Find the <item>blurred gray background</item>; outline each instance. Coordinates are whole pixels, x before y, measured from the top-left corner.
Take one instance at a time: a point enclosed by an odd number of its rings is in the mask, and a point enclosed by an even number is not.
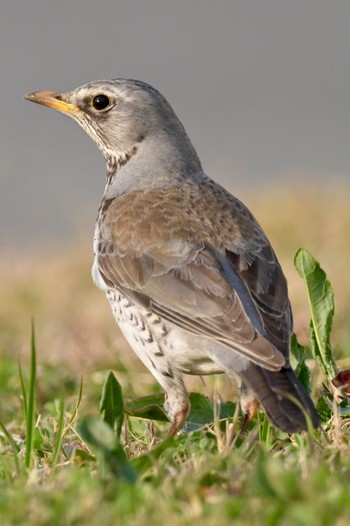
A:
[[[98,150],[77,124],[57,112],[23,101],[26,92],[44,89],[69,90],[89,81],[103,78],[126,77],[145,80],[160,90],[170,102],[184,124],[201,158],[206,172],[238,195],[247,186],[254,188],[310,178],[320,185],[349,180],[350,82],[350,1],[289,0],[61,0],[57,2],[46,0],[0,0],[0,74],[1,86],[0,109],[0,241],[2,246],[35,247],[71,240],[79,231],[93,229],[96,212],[104,186],[104,162]]]

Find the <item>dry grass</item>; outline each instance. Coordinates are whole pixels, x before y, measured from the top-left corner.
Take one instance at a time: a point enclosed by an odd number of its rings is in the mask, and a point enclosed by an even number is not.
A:
[[[27,355],[30,317],[35,319],[37,331],[38,360],[65,365],[70,369],[78,371],[90,371],[100,366],[112,366],[115,360],[116,348],[126,363],[134,360],[112,317],[105,296],[92,283],[90,270],[92,261],[91,233],[87,232],[83,240],[55,251],[44,248],[34,254],[19,254],[14,248],[1,256],[0,269],[2,278],[0,286],[1,301],[0,310],[0,353]],[[302,246],[312,252],[326,271],[334,288],[336,304],[335,331],[335,342],[337,347],[343,348],[349,340],[350,316],[348,309],[350,301],[350,288],[347,277],[350,266],[350,208],[348,204],[349,187],[331,187],[324,189],[300,185],[243,194],[243,199],[254,212],[273,244],[288,278],[291,299],[294,308],[295,328],[301,340],[306,340],[308,332],[309,312],[303,283],[293,267],[293,258],[297,249]]]
[[[274,524],[310,526],[350,524],[350,511],[348,491],[349,471],[349,418],[339,418],[338,410],[317,434],[287,435],[270,428],[262,414],[245,438],[237,434],[231,448],[226,448],[233,425],[222,428],[215,424],[212,432],[181,433],[171,442],[163,442],[161,455],[155,447],[144,459],[139,454],[148,452],[160,436],[165,436],[167,424],[128,417],[122,434],[125,450],[129,455],[127,462],[139,470],[137,483],[131,484],[112,472],[117,458],[121,469],[126,461],[114,456],[110,466],[102,462],[97,449],[95,457],[87,455],[88,447],[76,430],[85,415],[96,415],[106,368],[116,366],[125,398],[149,394],[154,387],[154,380],[134,356],[118,331],[103,293],[94,286],[91,279],[91,233],[87,232],[84,241],[55,251],[44,249],[34,254],[20,254],[14,249],[1,256],[0,356],[12,358],[2,360],[0,388],[1,420],[6,427],[0,428],[0,507],[1,525],[89,524],[178,525]],[[350,257],[348,242],[350,211],[346,201],[349,188],[317,190],[300,186],[243,196],[244,200],[254,212],[273,243],[288,277],[298,333],[307,339],[309,312],[303,283],[293,268],[293,256],[300,246],[307,248],[319,259],[334,286],[337,311],[333,338],[343,355],[350,348],[347,273]],[[35,319],[37,342],[37,409],[31,469],[23,470],[24,451],[27,447],[26,431],[28,419],[22,413],[20,380],[14,355],[18,353],[24,358],[28,355],[31,316]],[[215,385],[224,400],[232,399],[221,376],[207,378],[208,389],[200,389],[211,396]],[[71,425],[78,397],[78,379],[81,372],[86,373],[82,400],[77,423]],[[34,377],[23,363],[25,383]],[[61,437],[63,449],[56,445],[64,423],[66,432]],[[18,446],[12,446],[4,430],[10,434]],[[126,368],[120,370],[120,356]],[[57,446],[58,463],[54,459]],[[188,387],[199,380],[190,380]],[[96,418],[97,431],[101,421]],[[55,366],[44,366],[47,361]]]

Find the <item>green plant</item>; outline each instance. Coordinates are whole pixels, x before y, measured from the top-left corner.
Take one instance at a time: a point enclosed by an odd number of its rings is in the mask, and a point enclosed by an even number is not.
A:
[[[306,285],[310,306],[312,327],[309,345],[301,345],[294,334],[292,341],[292,364],[307,389],[312,392],[321,413],[323,432],[289,436],[271,427],[262,411],[243,436],[239,431],[239,406],[231,402],[218,402],[198,393],[190,393],[192,409],[181,433],[170,439],[164,439],[169,425],[163,409],[163,394],[135,397],[130,371],[118,366],[118,380],[113,372],[107,372],[103,386],[89,377],[86,382],[63,381],[67,373],[56,367],[45,368],[37,367],[35,332],[32,324],[29,368],[19,365],[16,379],[15,366],[4,364],[0,397],[9,397],[8,378],[12,379],[16,394],[9,403],[13,404],[21,396],[23,411],[8,408],[6,422],[0,423],[0,516],[2,525],[28,524],[37,526],[49,524],[100,525],[126,522],[136,526],[151,523],[157,525],[198,523],[210,526],[256,524],[316,526],[350,523],[348,484],[350,477],[350,430],[346,396],[337,397],[332,389],[334,377],[341,374],[333,356],[330,339],[334,306],[332,289],[316,260],[307,251],[299,251],[296,257],[296,266]],[[44,380],[53,385],[43,399],[41,387]]]

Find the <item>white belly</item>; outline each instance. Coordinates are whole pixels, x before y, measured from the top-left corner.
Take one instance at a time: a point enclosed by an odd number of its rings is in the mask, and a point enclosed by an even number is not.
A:
[[[165,322],[156,315],[139,309],[115,289],[110,289],[104,281],[101,275],[95,258],[92,270],[93,280],[98,287],[105,291],[115,318],[124,336],[135,353],[146,366],[157,377],[154,370],[174,370],[184,374],[203,375],[221,373],[228,369],[239,371],[247,366],[248,360],[234,351],[212,340],[199,336],[194,335],[182,329],[167,321]]]

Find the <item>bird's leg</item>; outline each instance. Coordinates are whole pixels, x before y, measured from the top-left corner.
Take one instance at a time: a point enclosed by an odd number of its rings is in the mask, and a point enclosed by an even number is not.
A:
[[[184,422],[187,416],[189,410],[189,406],[185,406],[182,412],[175,415],[174,420],[169,429],[167,436],[167,438],[172,438],[170,437],[176,436],[175,435],[181,426]]]
[[[244,415],[240,431],[240,434],[244,433],[247,429],[248,425],[251,420],[256,414],[259,407],[259,401],[255,396],[252,390],[250,389],[242,382],[241,386],[241,390],[240,403],[242,411]]]
[[[167,389],[166,394],[166,400],[164,404],[164,408],[170,421],[171,421],[171,426],[168,432],[168,437],[173,437],[179,429],[184,422],[189,412],[190,404],[186,390],[184,385],[182,379],[177,379],[177,382]]]

